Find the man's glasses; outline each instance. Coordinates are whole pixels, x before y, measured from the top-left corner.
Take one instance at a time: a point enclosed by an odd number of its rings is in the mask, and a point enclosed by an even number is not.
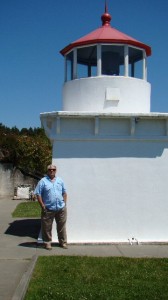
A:
[[[56,169],[47,169],[50,171],[56,171]]]

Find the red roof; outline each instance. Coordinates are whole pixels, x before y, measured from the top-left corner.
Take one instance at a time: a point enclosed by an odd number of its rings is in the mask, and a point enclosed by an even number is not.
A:
[[[79,39],[70,44],[61,50],[60,52],[63,56],[68,52],[74,48],[77,47],[87,45],[102,43],[115,44],[126,44],[134,46],[140,48],[144,49],[146,51],[146,55],[149,56],[151,55],[151,48],[147,45],[146,45],[135,39],[121,32],[114,28],[110,26],[111,16],[107,13],[107,9],[105,7],[105,13],[101,16],[102,22],[102,27],[99,28]]]

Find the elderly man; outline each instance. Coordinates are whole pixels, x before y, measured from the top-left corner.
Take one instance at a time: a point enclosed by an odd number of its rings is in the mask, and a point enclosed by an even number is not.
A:
[[[52,250],[51,244],[52,238],[52,225],[55,218],[57,228],[57,232],[59,244],[61,248],[67,249],[67,237],[66,230],[67,210],[66,205],[67,199],[67,195],[63,180],[55,175],[57,170],[56,166],[52,164],[47,167],[47,176],[43,177],[39,182],[35,190],[35,193],[37,196],[38,201],[42,209],[41,214],[41,223],[42,237],[44,245],[47,250]]]

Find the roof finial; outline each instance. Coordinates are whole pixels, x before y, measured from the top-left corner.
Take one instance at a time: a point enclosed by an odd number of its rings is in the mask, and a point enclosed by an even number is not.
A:
[[[107,5],[107,1],[105,1],[105,13],[109,12],[108,11]]]
[[[105,11],[103,15],[101,17],[102,22],[102,26],[110,26],[110,22],[112,18],[111,19],[111,15],[108,13],[107,2],[106,0],[105,1]]]

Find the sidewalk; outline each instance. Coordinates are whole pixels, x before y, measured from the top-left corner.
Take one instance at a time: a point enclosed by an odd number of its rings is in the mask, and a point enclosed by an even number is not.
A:
[[[1,241],[0,252],[0,300],[19,300],[23,298],[25,292],[38,255],[44,255],[48,256],[53,255],[67,255],[106,256],[114,256],[137,257],[168,257],[168,245],[93,245],[69,245],[67,250],[60,248],[55,244],[52,251],[47,251],[40,245],[36,245],[36,240],[40,227],[40,221],[36,219],[13,219],[11,215],[15,208],[21,201],[19,200],[12,200],[8,198],[0,198],[0,203],[1,207],[0,214],[0,237]]]

